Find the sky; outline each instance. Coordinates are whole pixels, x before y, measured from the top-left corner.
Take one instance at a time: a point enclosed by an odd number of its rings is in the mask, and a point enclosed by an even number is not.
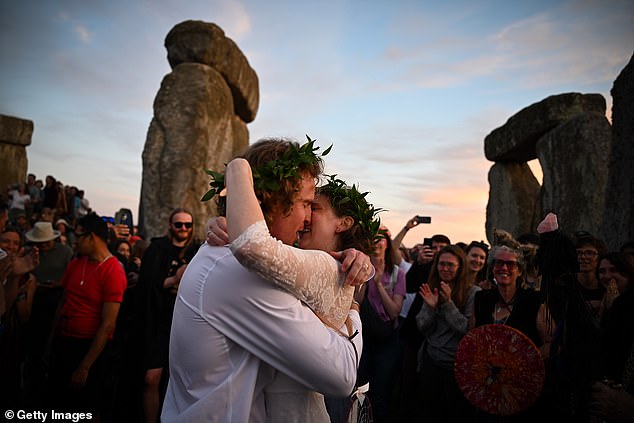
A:
[[[93,0],[20,1],[0,0],[0,113],[34,121],[32,144],[27,148],[28,170],[42,179],[49,173],[64,183],[84,189],[94,211],[111,216],[121,207],[130,208],[137,217],[142,171],[141,156],[153,112],[152,105],[163,78],[171,71],[163,44],[169,29],[187,19],[217,23],[242,51],[259,77],[260,103],[256,119],[248,125],[251,142],[270,136],[284,136],[303,141],[308,133],[324,149],[333,143],[333,150],[326,158],[326,172],[358,185],[376,207],[386,210],[379,215],[394,235],[414,214],[432,216],[432,223],[413,229],[403,240],[408,247],[435,233],[447,234],[453,242],[485,239],[485,215],[489,187],[486,175],[493,164],[484,158],[484,137],[524,107],[553,95],[569,92],[600,93],[606,98],[609,119],[612,101],[610,91],[614,80],[634,53],[634,0],[507,1],[487,0],[454,1],[344,0],[297,1],[151,0]],[[530,163],[539,180],[539,163]]]

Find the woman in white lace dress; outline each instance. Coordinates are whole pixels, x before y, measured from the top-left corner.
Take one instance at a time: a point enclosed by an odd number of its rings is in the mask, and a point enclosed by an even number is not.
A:
[[[299,245],[303,250],[288,246],[271,237],[253,189],[251,170],[247,162],[240,158],[228,163],[225,178],[227,189],[227,228],[231,250],[240,262],[277,286],[290,292],[313,310],[325,324],[345,336],[351,335],[352,328],[347,319],[352,307],[354,313],[358,313],[358,305],[353,302],[354,287],[346,283],[341,264],[325,251],[340,251],[351,248],[370,253],[380,223],[375,217],[377,212],[354,187],[347,187],[341,180],[331,177],[327,184],[320,188],[312,204],[312,216],[310,225],[299,236]],[[310,391],[282,373],[275,372],[274,381],[266,387],[267,419],[272,422],[330,422],[326,411],[323,395]]]

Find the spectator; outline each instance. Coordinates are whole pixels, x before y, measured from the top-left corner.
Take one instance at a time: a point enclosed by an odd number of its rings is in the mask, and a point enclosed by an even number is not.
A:
[[[199,244],[193,242],[193,215],[185,209],[177,208],[170,214],[168,222],[168,235],[152,239],[143,259],[139,277],[138,296],[143,303],[143,310],[145,310],[144,331],[144,370],[143,406],[145,421],[149,423],[155,423],[159,415],[167,381],[166,374],[162,371],[168,367],[168,350],[172,315],[179,283],[185,266],[193,256]]]
[[[58,180],[55,187],[57,195],[57,199],[55,209],[55,217],[62,217],[68,215],[67,203],[66,198],[66,192],[63,183]]]
[[[606,312],[602,321],[602,326],[605,332],[604,355],[604,360],[606,364],[606,375],[611,386],[621,385],[621,389],[629,394],[630,403],[634,403],[632,396],[634,392],[634,376],[631,368],[634,348],[634,259],[624,253],[612,253],[601,260],[600,268],[604,272],[599,276],[604,278],[611,277],[616,283],[620,293],[611,306]],[[604,404],[601,404],[604,412],[609,413]],[[630,414],[630,418],[634,418],[634,414]]]
[[[383,227],[386,232],[375,244],[375,251],[371,258],[376,271],[374,279],[363,285],[355,297],[359,303],[364,303],[362,307],[372,307],[374,311],[383,321],[390,322],[393,329],[392,334],[386,339],[379,339],[372,337],[369,328],[363,332],[363,349],[359,366],[358,384],[362,385],[369,382],[372,388],[368,393],[373,409],[373,414],[377,423],[391,421],[396,410],[392,403],[395,384],[401,353],[397,329],[399,316],[405,295],[405,274],[393,260],[393,244],[388,229]],[[362,312],[361,318],[363,324],[366,314]]]
[[[473,241],[467,245],[465,250],[467,258],[467,277],[471,284],[480,286],[481,282],[486,280],[487,268],[486,266],[489,249],[488,245],[482,241]]]
[[[548,402],[549,417],[558,421],[589,421],[588,398],[593,382],[605,377],[605,367],[602,359],[603,336],[598,316],[589,305],[578,278],[580,264],[579,255],[572,240],[558,229],[557,216],[549,212],[537,228],[540,238],[537,261],[541,274],[541,287],[548,309],[557,325],[554,331],[550,357],[547,363],[544,397]]]
[[[30,198],[30,204],[31,206],[29,216],[30,216],[34,213],[38,213],[40,209],[41,195],[41,186],[36,185],[36,176],[30,172],[27,176],[27,188]]]
[[[33,308],[29,325],[29,339],[26,364],[28,373],[27,384],[35,401],[40,401],[46,375],[46,370],[43,366],[42,359],[54,314],[63,292],[61,282],[62,277],[73,256],[71,248],[56,241],[60,235],[59,231],[53,230],[52,223],[40,221],[35,223],[33,228],[25,234],[25,239],[30,242],[29,248],[34,247],[39,250],[40,260],[38,265],[33,271],[37,286],[33,302]]]
[[[43,197],[42,206],[54,210],[56,207],[58,201],[57,182],[55,178],[51,175],[47,175],[45,181],[46,181],[45,185],[43,189]],[[52,216],[51,219],[52,222]]]
[[[28,273],[20,274],[12,271],[8,276],[3,288],[6,293],[6,314],[2,318],[4,330],[0,331],[0,354],[0,397],[3,403],[15,406],[24,406],[27,402],[22,389],[22,371],[26,356],[27,324],[30,318],[35,290],[35,278]],[[17,230],[9,228],[0,234],[0,248],[7,252],[10,259],[15,259],[20,253],[22,243],[20,234]]]
[[[502,239],[497,235],[502,232],[496,231],[496,243],[493,247],[488,260],[496,282],[495,288],[476,292],[474,302],[474,308],[469,327],[476,327],[488,324],[500,324],[514,327],[531,339],[540,350],[544,359],[548,357],[554,323],[550,319],[540,294],[534,290],[521,288],[525,267],[524,256],[520,244],[506,233]],[[535,421],[545,411],[542,404],[539,402],[518,415],[510,417],[511,421]],[[508,421],[509,417],[500,418],[478,411],[478,420],[483,422]]]
[[[20,183],[15,186],[15,188],[9,192],[10,201],[9,206],[10,209],[16,209],[25,212],[30,204],[30,196],[28,192],[27,187],[25,183]]]
[[[438,422],[442,421],[463,422],[472,418],[472,408],[458,388],[453,371],[455,351],[459,342],[468,330],[469,321],[473,313],[473,303],[476,292],[481,291],[479,287],[471,284],[467,277],[467,264],[464,252],[460,247],[450,245],[440,250],[434,259],[428,282],[421,285],[420,294],[424,301],[422,308],[416,317],[418,328],[423,333],[425,340],[419,351],[419,367],[421,376],[422,396],[422,410],[431,421]]]
[[[40,221],[49,222],[52,224],[54,220],[55,210],[48,207],[44,207],[41,211],[40,216]]]
[[[417,327],[416,318],[423,305],[423,298],[418,294],[420,286],[428,280],[428,276],[432,267],[432,263],[438,251],[450,244],[449,238],[441,233],[431,236],[431,247],[420,244],[415,245],[412,250],[413,263],[406,275],[406,296],[411,300],[407,314],[399,329],[403,347],[402,395],[404,396],[401,400],[402,406],[398,408],[402,411],[401,420],[413,415],[418,420],[423,416],[415,414],[420,411],[420,376],[418,368],[418,353],[423,341],[423,335]],[[408,307],[406,302],[404,307]]]
[[[631,267],[634,259],[625,253],[611,252],[599,256],[597,271],[597,277],[606,291],[601,307],[600,316],[605,316],[605,314],[611,307],[618,296],[632,287],[630,282],[634,281],[634,274],[630,273],[632,271]]]
[[[77,210],[77,218],[82,217],[88,214],[91,210],[88,199],[85,198],[85,193],[82,189],[78,191],[78,196],[80,200],[79,204],[79,208]]]
[[[25,212],[21,210],[17,210],[14,214],[12,223],[13,223],[14,228],[18,230],[21,236],[22,237],[32,228]]]
[[[97,421],[106,410],[104,400],[110,397],[105,394],[107,372],[109,368],[108,357],[109,342],[112,338],[120,305],[126,285],[124,270],[107,249],[107,225],[95,214],[91,214],[78,221],[77,229],[78,249],[79,257],[72,261],[64,274],[61,283],[64,288],[64,294],[57,310],[49,340],[50,355],[49,378],[49,393],[50,405],[61,410],[75,412],[79,410],[93,413]]]
[[[598,256],[608,251],[603,241],[593,236],[586,232],[580,231],[575,234],[575,244],[579,265],[579,271],[577,274],[577,280],[581,287],[581,292],[586,301],[590,304],[595,315],[598,316],[605,293],[605,289],[599,282],[597,276]]]
[[[71,227],[67,220],[60,218],[55,223],[55,227],[60,233],[60,238],[65,236],[65,242],[60,242],[74,249],[74,246],[76,242],[76,237]]]

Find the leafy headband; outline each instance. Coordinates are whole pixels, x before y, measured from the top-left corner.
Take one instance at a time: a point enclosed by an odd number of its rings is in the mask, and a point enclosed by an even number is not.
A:
[[[300,169],[305,169],[318,162],[331,151],[332,145],[325,150],[320,156],[315,153],[320,149],[314,146],[314,141],[307,135],[308,142],[300,146],[290,143],[289,148],[275,160],[272,160],[261,166],[252,170],[254,186],[255,191],[261,190],[278,191],[283,180],[289,179],[297,179],[301,177]],[[206,173],[211,176],[210,188],[201,199],[201,201],[208,201],[216,195],[220,195],[225,187],[225,174],[210,170],[206,170]]]
[[[348,186],[343,180],[336,178],[337,175],[328,175],[327,183],[319,187],[319,192],[324,194],[331,198],[331,203],[335,209],[342,209],[346,210],[345,214],[351,216],[355,221],[368,236],[371,242],[385,236],[385,231],[380,229],[381,222],[377,215],[383,209],[375,209],[365,198],[369,192],[360,192],[356,185]]]

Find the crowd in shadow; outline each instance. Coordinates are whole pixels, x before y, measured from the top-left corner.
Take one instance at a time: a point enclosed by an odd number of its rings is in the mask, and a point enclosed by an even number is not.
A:
[[[492,246],[482,241],[452,242],[447,234],[436,234],[407,249],[401,242],[408,232],[419,227],[420,219],[413,217],[393,238],[388,231],[372,258],[377,274],[356,300],[361,303],[364,343],[357,384],[370,383],[369,396],[377,422],[432,421],[531,421],[549,416],[565,421],[590,421],[596,415],[607,421],[632,421],[634,383],[634,242],[625,243],[618,251],[608,251],[604,240],[581,230],[572,234],[562,233],[554,222],[545,218],[541,230],[515,237],[499,230]],[[8,188],[0,205],[0,248],[7,254],[0,262],[0,319],[0,402],[3,408],[35,409],[58,406],[51,399],[56,386],[50,383],[49,359],[56,312],[64,291],[70,262],[78,257],[83,219],[93,213],[83,191],[46,176],[44,184],[31,174],[26,182]],[[175,209],[166,225],[166,237],[145,240],[130,221],[100,216],[107,228],[106,245],[125,273],[125,288],[116,317],[116,327],[102,353],[108,357],[100,391],[102,421],[157,421],[167,381],[169,329],[179,278],[200,241],[192,240],[193,218],[185,209]],[[493,324],[511,327],[523,334],[542,359],[545,379],[531,400],[518,400],[512,415],[495,414],[492,397],[473,400],[464,386],[456,353],[462,339],[476,329]],[[334,403],[329,406],[333,421],[340,421]],[[524,384],[526,398],[531,397],[530,386]]]

